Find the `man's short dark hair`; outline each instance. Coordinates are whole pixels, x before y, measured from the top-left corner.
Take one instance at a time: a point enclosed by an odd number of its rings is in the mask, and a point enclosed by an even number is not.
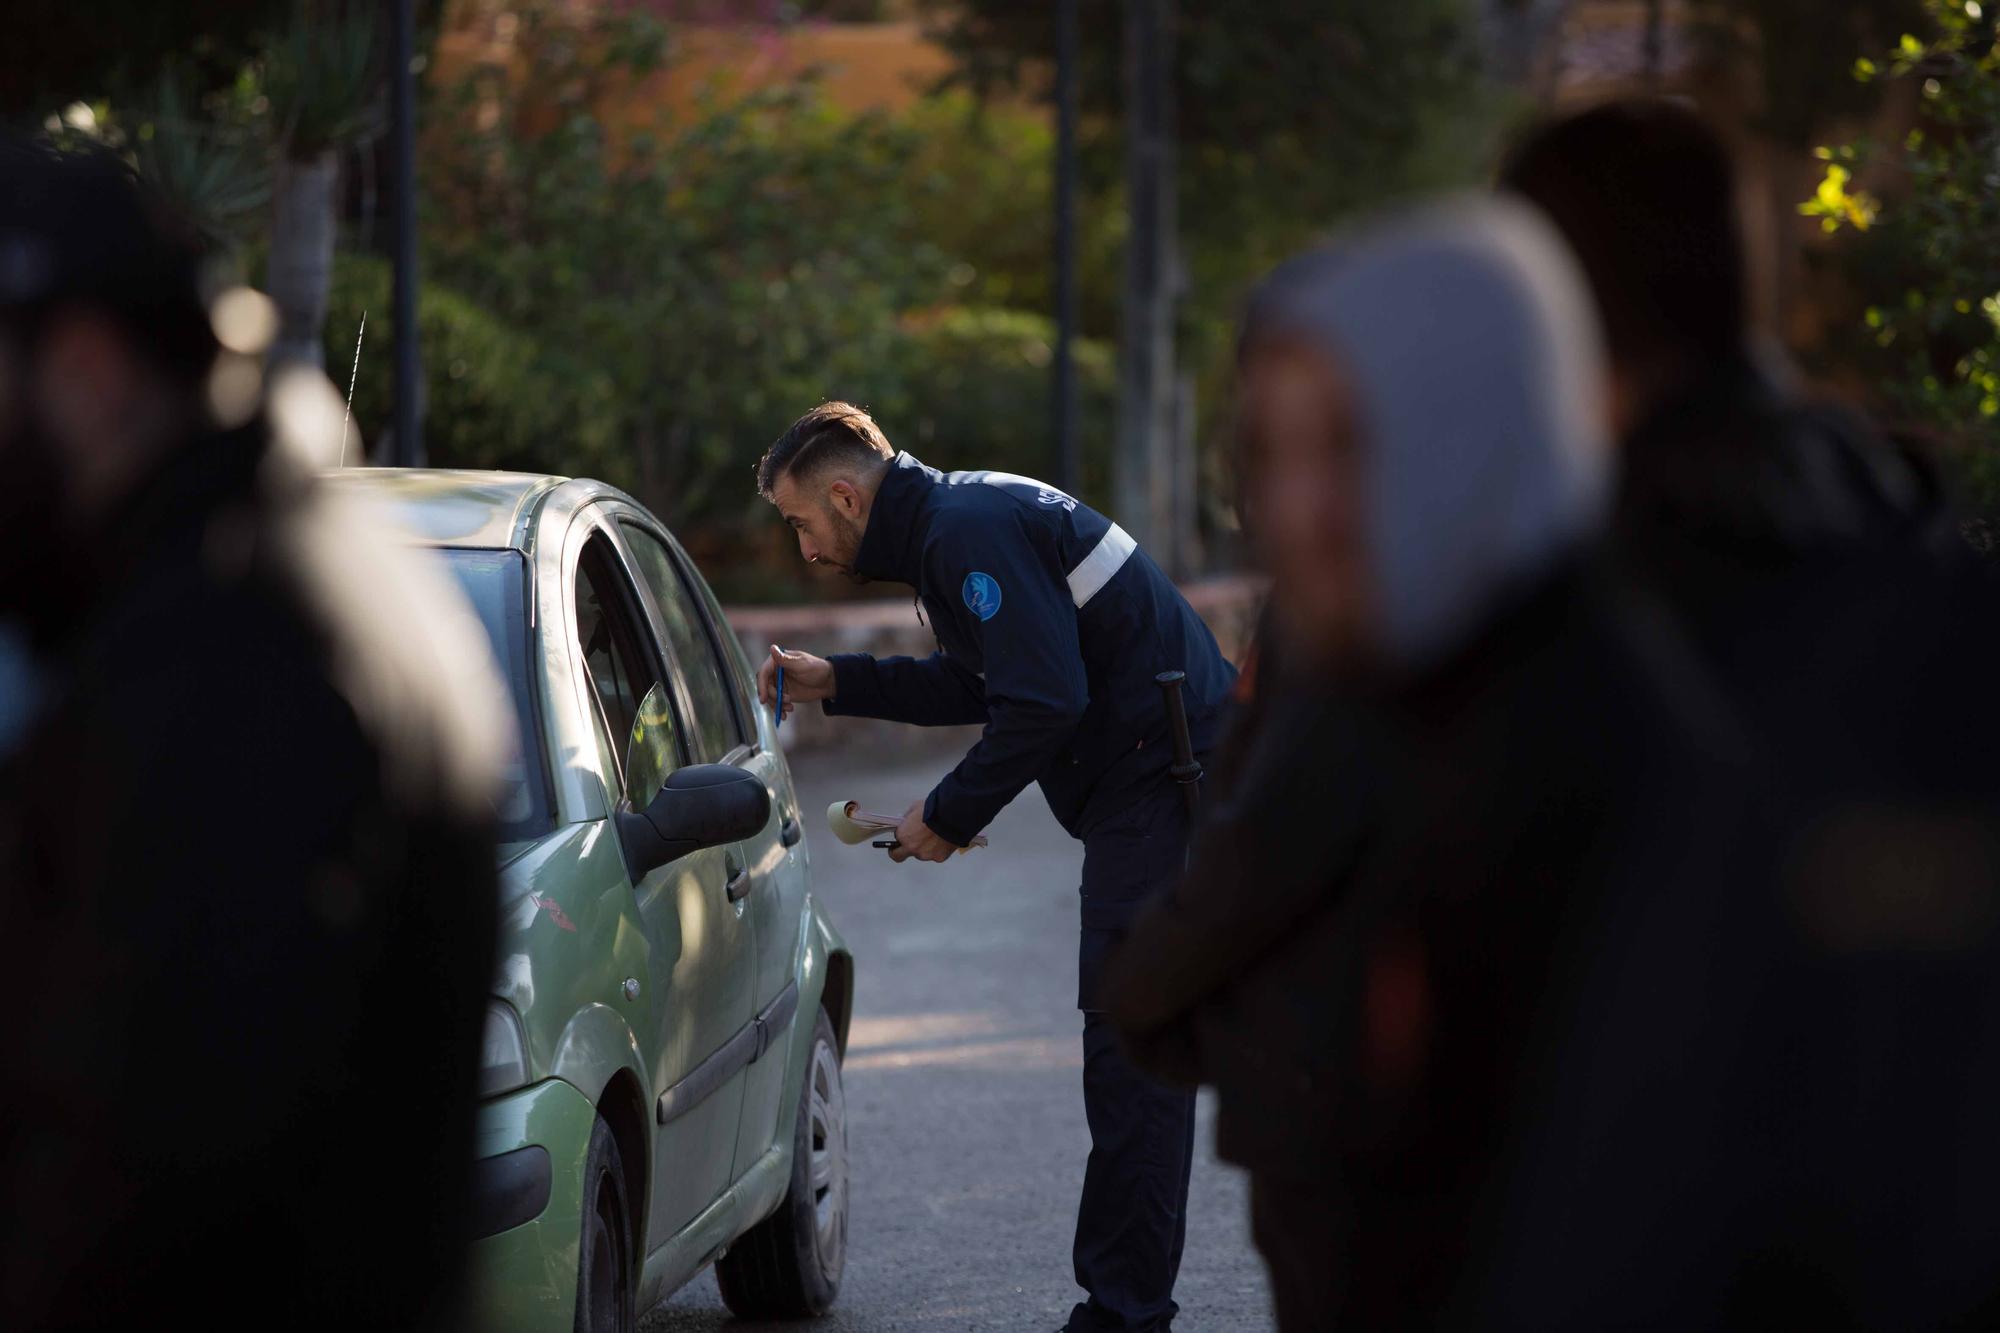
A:
[[[1730,153],[1718,135],[1693,111],[1661,98],[1613,101],[1553,120],[1536,129],[1516,146],[1501,169],[1499,184],[1527,198],[1550,217],[1572,247],[1592,286],[1613,360],[1629,362],[1666,355],[1710,362],[1739,350],[1747,324],[1746,265],[1736,206],[1735,175]]]
[[[787,475],[806,476],[834,464],[846,464],[867,472],[894,457],[894,451],[870,415],[861,408],[845,402],[831,401],[818,405],[794,422],[768,449],[757,465],[757,483],[760,494],[769,499],[778,480]]]

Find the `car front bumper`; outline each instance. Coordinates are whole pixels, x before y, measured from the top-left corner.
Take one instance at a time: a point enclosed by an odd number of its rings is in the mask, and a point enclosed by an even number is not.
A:
[[[580,1231],[582,1180],[596,1109],[572,1084],[552,1079],[483,1103],[478,1112],[474,1174],[474,1243],[471,1250],[471,1327],[492,1331],[569,1330],[573,1328]]]

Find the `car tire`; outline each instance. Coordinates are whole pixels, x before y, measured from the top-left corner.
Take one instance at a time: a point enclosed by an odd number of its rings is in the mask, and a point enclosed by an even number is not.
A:
[[[585,1165],[574,1333],[634,1333],[636,1326],[634,1264],[635,1246],[622,1159],[611,1127],[600,1114],[593,1128]]]
[[[739,1318],[803,1318],[821,1315],[836,1299],[843,1271],[847,1229],[847,1141],[839,1052],[831,1022],[824,1010],[818,1012],[794,1129],[794,1149],[790,1184],[786,1197],[775,1212],[742,1237],[715,1266],[723,1303]]]

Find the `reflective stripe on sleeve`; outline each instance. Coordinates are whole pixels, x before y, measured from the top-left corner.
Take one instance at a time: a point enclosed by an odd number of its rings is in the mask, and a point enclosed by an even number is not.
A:
[[[1086,557],[1068,574],[1067,579],[1075,606],[1080,609],[1105,586],[1123,565],[1136,548],[1136,543],[1123,528],[1113,523],[1105,535]]]

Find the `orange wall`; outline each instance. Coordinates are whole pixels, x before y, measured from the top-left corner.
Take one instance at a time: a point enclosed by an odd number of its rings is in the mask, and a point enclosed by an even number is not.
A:
[[[634,91],[616,118],[629,124],[649,120],[656,111],[687,111],[706,93],[729,96],[792,83],[814,72],[831,104],[849,110],[899,110],[916,101],[953,68],[946,49],[928,39],[917,21],[855,24],[809,22],[781,28],[762,25],[676,24],[669,29],[669,65]],[[518,75],[522,66],[516,46],[518,27],[505,0],[454,0],[439,40],[434,78],[451,79],[476,66],[503,67]],[[595,6],[588,0],[571,0],[570,9],[587,15]]]
[[[672,66],[651,82],[644,94],[677,111],[688,107],[705,87],[727,94],[792,83],[815,69],[832,104],[850,110],[896,110],[909,106],[952,69],[949,53],[926,38],[917,22],[870,24],[802,24],[786,30],[761,32],[737,27],[691,26],[675,30]]]

